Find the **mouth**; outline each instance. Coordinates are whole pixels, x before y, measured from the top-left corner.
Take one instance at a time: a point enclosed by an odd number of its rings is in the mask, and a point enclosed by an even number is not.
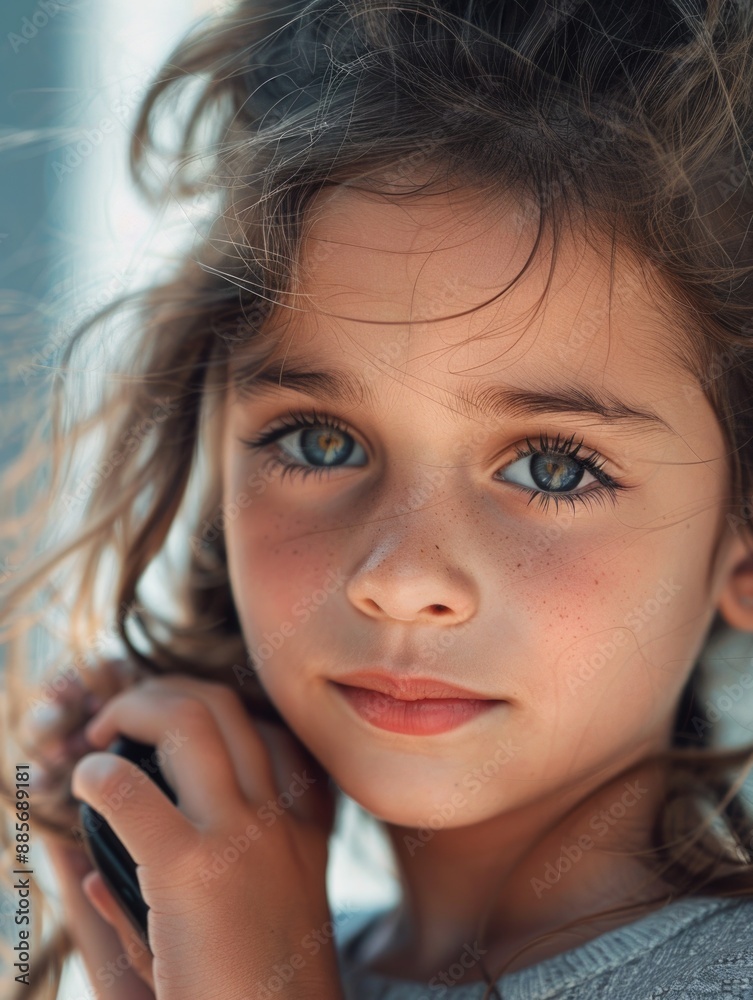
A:
[[[347,681],[330,681],[352,711],[363,721],[382,730],[416,736],[436,735],[455,729],[495,708],[508,704],[505,700],[492,698],[428,678],[404,678],[395,684],[393,675],[386,679],[384,675],[360,673],[358,677],[359,683],[354,682],[356,675],[348,675]],[[396,691],[398,696],[391,694],[386,688]]]
[[[359,670],[332,681],[336,684],[378,692],[395,700],[407,702],[422,700],[448,700],[499,701],[503,700],[491,695],[470,690],[461,686],[448,683],[437,678],[406,676],[380,670]]]

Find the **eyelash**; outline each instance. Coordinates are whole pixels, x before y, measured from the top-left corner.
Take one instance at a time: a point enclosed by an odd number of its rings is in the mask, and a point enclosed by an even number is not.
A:
[[[632,488],[603,472],[602,467],[605,460],[595,450],[581,456],[582,440],[573,445],[574,434],[563,440],[558,433],[554,440],[542,432],[539,436],[539,447],[535,448],[530,439],[525,437],[527,448],[516,447],[515,461],[537,454],[549,454],[575,459],[600,482],[600,487],[578,494],[549,493],[516,484],[512,484],[530,494],[529,504],[536,499],[540,508],[547,509],[549,502],[554,502],[556,512],[561,501],[567,503],[575,510],[577,502],[589,505],[609,499],[613,504],[618,491]],[[250,440],[241,439],[242,444],[250,450],[258,451],[293,431],[312,426],[334,429],[350,435],[347,426],[337,418],[314,411],[290,410],[287,415],[291,420],[285,421]],[[312,473],[318,478],[337,466],[305,467],[289,461],[279,453],[271,455],[267,464],[281,469],[281,481],[287,476],[301,475],[304,479]]]

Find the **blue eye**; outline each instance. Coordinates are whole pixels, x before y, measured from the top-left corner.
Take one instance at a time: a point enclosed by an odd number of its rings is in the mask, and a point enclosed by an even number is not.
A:
[[[279,444],[275,445],[278,451],[270,456],[269,465],[280,468],[282,472],[281,479],[298,474],[304,477],[312,474],[319,477],[333,468],[361,466],[365,464],[366,455],[361,445],[357,443],[340,421],[335,418],[313,412],[292,411],[288,414],[292,419],[262,434],[254,440],[243,442],[249,449],[258,450],[285,437],[295,438],[298,433],[300,443],[292,446],[292,462],[290,452]],[[340,465],[354,454],[358,455],[359,448],[364,460],[349,466]],[[318,466],[300,464],[311,461],[324,463]]]
[[[553,440],[542,433],[537,449],[527,437],[525,449],[516,448],[517,460],[504,468],[508,471],[518,465],[525,466],[518,474],[529,481],[509,480],[531,493],[531,500],[539,496],[539,502],[545,509],[550,500],[555,503],[555,510],[561,501],[568,503],[574,508],[576,501],[588,504],[602,502],[607,498],[614,502],[617,491],[631,488],[603,472],[602,467],[604,461],[595,451],[583,456],[579,453],[583,443],[573,444],[574,435],[562,442],[559,435]],[[581,485],[584,473],[589,474],[599,487],[578,493],[565,492]]]
[[[559,434],[554,440],[542,433],[537,448],[526,438],[527,449],[516,448],[517,460],[505,466],[502,473],[521,465],[517,478],[499,480],[509,482],[524,490],[545,509],[551,501],[557,510],[560,502],[567,502],[574,510],[577,503],[603,502],[608,498],[614,503],[617,491],[633,488],[619,482],[601,470],[604,461],[595,451],[583,456],[579,453],[583,443],[573,444],[574,435],[562,441]],[[284,447],[279,443],[268,461],[269,466],[281,469],[281,480],[295,475],[320,477],[332,469],[361,467],[366,464],[366,454],[341,421],[329,415],[296,410],[289,412],[290,421],[286,421],[251,440],[242,442],[247,448],[257,451],[284,438],[299,435],[297,443]],[[584,474],[589,474],[600,486],[576,493],[570,491],[581,485]],[[345,465],[352,457],[358,460]]]
[[[572,458],[550,454],[527,455],[506,467],[507,474],[518,465],[523,466],[523,470],[518,473],[526,482],[513,479],[506,479],[519,485],[531,488],[547,489],[558,492],[566,491],[581,485],[584,474],[590,474]]]

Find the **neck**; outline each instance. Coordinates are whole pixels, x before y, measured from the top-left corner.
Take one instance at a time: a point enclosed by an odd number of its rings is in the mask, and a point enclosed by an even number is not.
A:
[[[420,978],[457,961],[462,949],[484,949],[497,960],[564,924],[609,907],[638,903],[642,908],[622,916],[576,927],[569,936],[549,939],[514,967],[524,966],[636,917],[667,900],[671,887],[652,877],[644,862],[628,853],[647,849],[654,817],[665,792],[664,772],[656,765],[637,765],[595,792],[605,775],[597,775],[585,789],[583,782],[470,826],[423,831],[387,824],[403,891],[402,901],[389,925],[390,944],[385,941],[380,970],[409,968]],[[482,978],[478,968],[468,974],[466,981]]]

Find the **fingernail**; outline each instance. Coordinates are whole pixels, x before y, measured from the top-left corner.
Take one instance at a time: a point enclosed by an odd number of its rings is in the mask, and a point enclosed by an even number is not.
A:
[[[88,754],[79,761],[73,773],[73,783],[78,787],[72,791],[78,797],[77,789],[80,789],[81,771],[90,779],[96,782],[100,782],[109,777],[115,768],[121,767],[120,762],[115,754],[95,751]]]

